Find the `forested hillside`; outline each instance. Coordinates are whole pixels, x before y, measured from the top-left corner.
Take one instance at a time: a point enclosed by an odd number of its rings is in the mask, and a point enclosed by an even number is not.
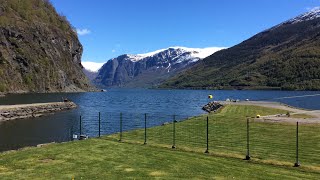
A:
[[[320,9],[313,12],[309,12],[281,24],[258,34],[236,46],[218,52],[201,61],[192,68],[172,78],[160,86],[164,88],[201,88],[224,89],[228,88],[245,89],[260,89],[276,88],[294,90],[320,90]]]

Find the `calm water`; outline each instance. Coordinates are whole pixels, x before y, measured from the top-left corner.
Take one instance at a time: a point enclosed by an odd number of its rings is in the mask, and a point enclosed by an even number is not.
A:
[[[101,112],[101,128],[102,134],[111,134],[119,131],[119,126],[120,112],[123,112],[124,130],[127,130],[143,126],[144,113],[148,113],[148,126],[159,125],[172,119],[172,115],[176,113],[178,119],[183,119],[187,117],[203,114],[201,107],[208,102],[207,95],[214,94],[214,100],[237,99],[263,100],[278,101],[294,106],[311,109],[320,109],[320,96],[315,96],[278,99],[276,98],[320,94],[320,91],[251,91],[223,90],[219,91],[205,90],[157,90],[135,89],[114,89],[107,92],[91,93],[50,94],[32,94],[10,95],[0,99],[0,104],[16,104],[29,103],[52,102],[61,101],[62,97],[66,97],[72,100],[78,105],[78,109],[62,112],[47,116],[6,122],[0,122],[0,151],[12,149],[55,141],[58,142],[70,140],[72,134],[79,134],[79,116],[82,116],[82,132],[92,137],[98,135],[98,112]]]

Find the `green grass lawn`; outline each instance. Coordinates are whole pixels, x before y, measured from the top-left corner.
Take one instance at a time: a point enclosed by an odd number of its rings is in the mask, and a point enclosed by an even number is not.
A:
[[[306,114],[294,114],[290,115],[290,118],[314,118],[314,116]]]
[[[214,155],[225,157],[244,158],[246,154],[246,126],[247,116],[252,117],[259,115],[285,114],[287,111],[275,109],[255,106],[230,105],[225,107],[218,113],[209,115],[209,152]],[[280,123],[271,123],[255,122],[252,118],[250,121],[250,153],[252,160],[269,164],[273,164],[291,166],[295,163],[296,151],[296,125],[293,123],[288,124]],[[207,115],[196,117],[180,122],[176,123],[176,148],[182,150],[203,153],[206,149],[206,119]],[[299,160],[305,168],[320,170],[320,125],[299,125]],[[162,147],[171,147],[173,143],[173,124],[163,126],[155,127],[147,129],[147,144]],[[123,142],[129,142],[143,144],[144,140],[144,129],[142,129],[123,133]],[[108,137],[109,138],[118,139],[120,134],[116,134]],[[291,121],[295,122],[293,117]]]
[[[126,143],[121,143],[113,141],[101,139],[90,139],[90,140],[59,144],[55,144],[40,148],[30,148],[20,151],[4,153],[0,154],[0,179],[70,179],[73,177],[76,179],[136,179],[151,178],[155,177],[163,179],[175,179],[179,178],[186,179],[252,179],[278,179],[282,178],[291,179],[310,179],[320,177],[319,173],[291,167],[268,165],[231,158],[225,158],[190,152],[186,152],[177,150]]]
[[[69,179],[73,178],[78,179],[122,179],[126,178],[133,179],[153,178],[168,179],[252,179],[320,179],[319,138],[319,126],[305,125],[300,127],[300,161],[302,166],[298,168],[292,167],[295,159],[295,126],[290,124],[278,124],[251,122],[250,126],[251,134],[251,154],[252,160],[248,161],[242,160],[245,156],[246,150],[246,116],[277,114],[286,112],[274,109],[251,106],[227,106],[218,113],[209,115],[210,139],[209,154],[205,154],[206,144],[205,132],[206,128],[205,116],[191,118],[185,121],[176,123],[176,149],[171,149],[172,143],[172,124],[147,129],[147,145],[142,145],[144,141],[144,130],[125,132],[123,136],[123,143],[117,142],[119,134],[81,141],[77,141],[68,143],[54,144],[39,148],[28,148],[18,151],[5,152],[0,154],[0,179]]]

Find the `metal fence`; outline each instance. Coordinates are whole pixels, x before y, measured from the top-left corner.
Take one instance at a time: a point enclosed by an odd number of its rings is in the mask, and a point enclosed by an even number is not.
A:
[[[306,166],[320,168],[320,126],[307,124],[298,124],[298,122],[284,124],[282,123],[270,123],[256,121],[254,118],[245,117],[241,119],[224,119],[222,115],[217,119],[215,114],[211,115],[201,115],[197,117],[191,117],[180,115],[146,114],[134,113],[97,113],[97,116],[92,119],[81,116],[79,118],[78,128],[74,127],[70,131],[70,138],[76,138],[88,136],[91,137],[99,137],[126,142],[151,145],[158,147],[167,147],[196,152],[207,153],[219,156],[241,158],[248,160],[261,161],[266,163],[293,166],[300,166],[301,163]]]

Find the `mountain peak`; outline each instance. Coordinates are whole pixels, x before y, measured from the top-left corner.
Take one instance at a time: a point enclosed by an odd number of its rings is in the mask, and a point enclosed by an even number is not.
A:
[[[320,18],[320,7],[314,7],[309,11],[294,18],[290,19],[275,26],[271,28],[264,31],[262,32],[266,32],[272,30],[273,30],[284,25],[289,25],[298,23],[313,20],[319,18]]]
[[[169,77],[178,73],[193,66],[196,62],[212,54],[219,50],[224,49],[219,47],[209,48],[197,48],[175,47],[170,47],[165,49],[161,49],[156,51],[143,54],[131,55],[133,54],[125,54],[117,57],[110,60],[100,69],[98,74],[93,81],[100,86],[111,87],[151,87],[156,85],[163,81]]]
[[[203,59],[220,50],[225,49],[225,47],[216,47],[198,48],[191,48],[179,46],[174,46],[158,50],[151,52],[143,54],[138,54],[138,56],[145,57],[151,57],[162,52],[169,51],[177,51],[186,52],[190,52],[192,57]]]
[[[165,49],[162,49],[147,53],[143,54],[124,54],[112,59],[123,59],[128,60],[133,62],[137,62],[146,58],[149,58],[157,55],[164,54],[168,54],[168,56],[177,57],[186,53],[186,54],[190,56],[189,59],[191,59],[192,58],[194,62],[200,59],[203,59],[220,50],[225,49],[225,47],[218,47],[198,48],[190,48],[179,46],[172,46],[174,47],[169,47]],[[99,70],[105,63],[98,63],[86,61],[85,61],[81,63],[85,68],[87,70],[91,72],[98,72]]]
[[[308,12],[305,13],[296,17],[285,22],[284,24],[293,24],[304,21],[308,21],[318,18],[320,18],[320,7],[316,7],[314,8]]]
[[[144,58],[144,56],[131,54],[126,54],[123,56],[125,56],[127,60],[129,60],[133,62],[136,62]]]

